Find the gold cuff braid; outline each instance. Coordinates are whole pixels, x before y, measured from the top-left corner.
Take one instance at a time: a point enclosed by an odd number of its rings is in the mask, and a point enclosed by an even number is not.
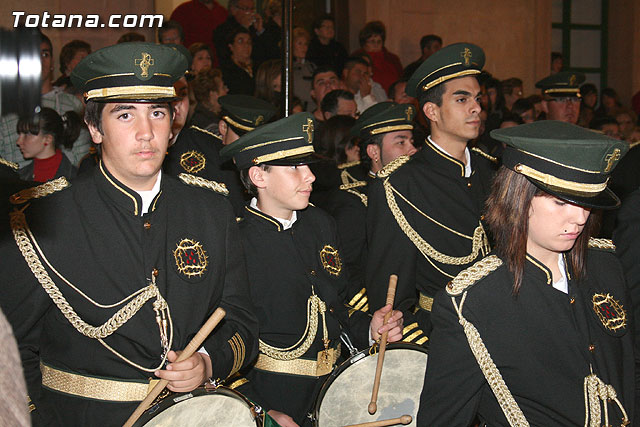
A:
[[[429,297],[421,293],[419,295],[418,306],[422,309],[431,313],[434,300],[432,297]]]

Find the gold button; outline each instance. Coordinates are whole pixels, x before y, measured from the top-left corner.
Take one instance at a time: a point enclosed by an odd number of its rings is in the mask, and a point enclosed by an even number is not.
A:
[[[334,313],[334,308],[332,307],[329,309],[330,313]]]
[[[594,344],[590,344],[588,348],[590,352],[594,352],[595,350],[595,346]]]
[[[150,230],[151,226],[150,222],[145,222],[143,226],[144,226],[144,228],[148,230],[149,228]]]
[[[156,277],[158,276],[159,272],[155,267],[152,272],[153,276]]]
[[[472,185],[471,181],[470,183],[469,181],[467,184],[468,187],[471,187]]]
[[[484,215],[481,215],[480,220],[483,221],[484,221],[485,217]]]
[[[310,274],[314,276],[316,276],[316,271],[314,270],[310,270]]]
[[[574,304],[575,302],[575,298],[571,298],[570,300],[570,304]]]

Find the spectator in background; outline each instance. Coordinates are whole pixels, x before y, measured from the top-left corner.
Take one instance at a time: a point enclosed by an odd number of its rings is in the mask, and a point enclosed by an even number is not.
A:
[[[280,59],[280,53],[278,47],[269,44],[274,41],[270,37],[270,33],[266,33],[261,15],[256,12],[254,0],[229,0],[228,6],[229,14],[228,19],[214,31],[213,38],[219,58],[221,64],[229,62],[232,53],[229,47],[229,35],[234,34],[237,29],[245,29],[250,36],[253,47],[251,56],[253,63],[256,68],[264,61],[268,59]]]
[[[313,37],[310,42],[307,58],[317,66],[329,66],[341,74],[347,57],[347,53],[343,45],[334,39],[335,35],[335,23],[333,19],[330,15],[324,15],[313,22]]]
[[[41,106],[54,109],[60,116],[69,111],[74,111],[82,117],[84,109],[83,103],[76,97],[53,86],[52,79],[54,69],[53,50],[50,39],[41,33],[40,53],[41,69]],[[16,143],[18,138],[17,128],[18,118],[17,114],[7,114],[0,117],[0,158],[16,163],[21,167],[25,166],[28,162],[23,157]],[[62,146],[62,151],[74,165],[78,165],[82,158],[88,153],[90,145],[88,130],[83,129],[71,149]]]
[[[190,124],[205,129],[213,123],[217,123],[220,119],[219,115],[221,110],[221,106],[217,99],[227,94],[228,90],[222,78],[222,72],[218,69],[213,69],[207,68],[198,73],[192,83],[193,90],[197,103],[193,115],[190,120]]]
[[[636,119],[635,113],[631,110],[624,108],[619,109],[615,118],[619,126],[620,138],[630,143],[632,142],[631,137],[633,131],[635,127]]]
[[[311,79],[316,66],[312,62],[307,59],[310,37],[309,33],[304,29],[300,27],[296,27],[293,31],[293,62],[292,66],[293,78],[293,94],[302,101],[304,110],[308,105],[312,105],[312,101],[310,93],[311,89]]]
[[[341,83],[334,69],[328,66],[319,66],[314,72],[312,79],[312,86],[310,94],[315,103],[316,107],[313,113],[315,119],[321,122],[325,120],[321,107],[321,104],[326,94],[341,87]]]
[[[268,0],[263,8],[265,16],[264,32],[261,38],[264,41],[263,46],[269,49],[269,51],[264,53],[264,57],[270,59],[281,59],[282,22],[282,0]]]
[[[557,52],[552,52],[551,55],[551,74],[554,74],[559,72],[562,71],[563,67],[563,58],[561,53]]]
[[[25,160],[34,159],[18,171],[20,178],[26,181],[44,182],[64,176],[69,179],[76,177],[77,169],[61,151],[63,145],[70,148],[78,137],[83,124],[79,115],[72,111],[66,112],[63,119],[55,110],[44,107],[36,117],[34,122],[29,118],[20,120],[17,125],[18,138],[17,143]]]
[[[534,122],[536,117],[535,114],[534,106],[528,98],[526,99],[519,99],[515,101],[511,109],[511,113],[520,117],[523,123],[530,123]]]
[[[136,32],[128,32],[119,37],[121,38],[119,38],[116,43],[117,44],[133,42],[145,42],[146,40],[145,36],[143,34]]]
[[[336,164],[344,163],[349,161],[359,160],[359,151],[356,144],[351,144],[352,148],[348,151],[339,152],[337,147],[342,140],[352,140],[350,132],[356,121],[355,117],[344,115],[333,115],[326,121],[324,126],[319,131],[313,141],[314,149],[317,154],[331,160]],[[351,95],[348,91],[334,91],[330,94],[341,92]],[[357,151],[357,157],[352,156]],[[351,160],[346,159],[351,157]]]
[[[578,125],[585,127],[589,127],[590,122],[593,120],[597,101],[598,93],[597,88],[594,84],[588,83],[584,83],[580,88],[581,102],[579,119],[578,120]]]
[[[276,107],[276,117],[281,116],[280,111],[282,103],[282,95],[281,91],[282,85],[282,69],[281,61],[276,59],[272,59],[264,62],[260,65],[256,74],[256,85],[255,96],[268,102]]]
[[[183,43],[186,47],[196,42],[205,43],[209,46],[215,60],[214,66],[217,66],[220,53],[216,51],[216,47],[212,39],[214,31],[218,26],[225,22],[228,16],[228,11],[215,0],[190,0],[179,5],[171,14],[170,20],[178,22],[184,31],[184,38]]]
[[[247,29],[241,26],[237,26],[227,37],[228,42],[227,46],[231,53],[229,59],[222,61],[221,69],[223,74],[223,79],[227,85],[230,94],[236,94],[253,95],[255,91],[254,66],[251,57],[253,48],[251,34]]]
[[[371,77],[373,74],[372,59],[365,51],[361,51],[354,54],[352,57],[356,58],[360,58],[366,62],[368,66],[369,82],[370,83],[373,96],[378,100],[384,100],[388,99],[387,91],[377,82],[372,79]]]
[[[321,107],[325,120],[327,120],[336,115],[347,116],[357,118],[357,106],[352,93],[348,91],[339,89],[327,93],[322,102]]]
[[[580,85],[585,81],[585,74],[577,72],[565,72],[563,71],[546,77],[535,83],[536,88],[540,89],[544,98],[543,103],[546,107],[546,119],[564,121],[573,124],[577,124],[580,111]]]
[[[366,24],[359,34],[360,50],[356,52],[364,51],[371,57],[373,72],[372,79],[377,82],[387,91],[390,85],[401,77],[402,73],[402,66],[398,56],[390,52],[385,48],[386,34],[386,30],[384,24],[380,21],[373,21]]]
[[[191,71],[196,74],[205,69],[211,69],[213,62],[213,60],[210,49],[208,45],[204,43],[197,42],[189,46],[189,52],[192,58],[191,65]]]
[[[508,111],[505,105],[505,101],[502,89],[501,82],[495,78],[491,77],[486,80],[484,85],[488,96],[488,109],[487,107],[488,117],[485,126],[485,132],[489,132],[494,129],[498,128],[502,122],[504,116]]]
[[[617,139],[621,139],[620,134],[620,128],[615,118],[608,116],[602,116],[598,117],[595,117],[590,124],[590,129],[598,131],[610,137]]]
[[[53,84],[54,87],[59,87],[67,92],[75,95],[77,91],[75,91],[71,82],[70,77],[71,72],[79,62],[91,53],[91,47],[87,42],[80,40],[73,40],[63,46],[60,52],[60,68],[61,75]]]
[[[534,121],[546,119],[546,114],[542,96],[535,94],[525,98],[533,105],[534,111]]]
[[[180,23],[172,20],[164,21],[162,26],[158,28],[158,39],[159,43],[164,44],[169,44],[184,45],[184,32],[182,27]]]
[[[523,83],[521,79],[513,77],[515,78],[510,78],[503,81],[501,83],[502,92],[505,100],[505,108],[510,111],[514,103],[518,100],[523,98]]]
[[[430,56],[442,48],[443,43],[442,38],[433,34],[422,36],[420,41],[421,57],[404,68],[403,73],[403,79],[404,77],[407,81],[411,76],[424,61]]]
[[[367,62],[358,57],[351,57],[347,59],[343,72],[343,84],[347,90],[354,94],[354,98],[359,112],[363,112],[373,105],[386,100],[386,97],[378,100],[372,91],[372,86],[370,80],[369,70]]]
[[[595,116],[608,116],[615,117],[618,111],[622,106],[619,97],[617,93],[613,88],[608,87],[603,89],[601,93],[600,105],[595,111]]]
[[[520,116],[511,112],[509,112],[504,115],[501,123],[499,127],[501,129],[505,128],[514,127],[524,123],[524,122]],[[503,143],[503,147],[504,149],[504,145]]]

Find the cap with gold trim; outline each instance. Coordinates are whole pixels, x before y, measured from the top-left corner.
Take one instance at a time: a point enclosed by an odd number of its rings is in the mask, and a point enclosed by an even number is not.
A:
[[[553,97],[581,97],[579,87],[585,80],[585,75],[580,72],[565,72],[567,71],[555,73],[540,80],[535,84],[535,87],[542,90],[543,95]]]
[[[548,193],[566,201],[587,207],[610,209],[619,206],[620,200],[607,186],[610,175],[615,166],[627,152],[629,148],[627,143],[566,122],[546,120],[509,128],[491,130],[491,137],[507,144],[502,156],[503,165],[527,177],[534,185]]]
[[[456,43],[445,47],[436,52],[424,61],[413,74],[407,83],[406,92],[409,96],[416,97],[433,87],[448,80],[480,73],[485,63],[485,55],[483,50],[479,47],[470,43]]]
[[[399,104],[387,101],[376,104],[370,107],[363,112],[357,120],[351,130],[351,135],[366,139],[379,134],[403,130],[413,130],[414,126],[413,120],[416,112],[415,107],[409,104]]]
[[[275,106],[268,102],[253,96],[243,95],[225,95],[218,100],[222,108],[221,117],[234,131],[239,137],[254,130],[259,126],[268,122],[276,114],[276,110]]]
[[[163,45],[148,43],[122,43],[97,50],[82,60],[74,69],[71,74],[73,85],[84,92],[85,101],[91,100],[101,102],[127,101],[132,102],[159,102],[172,101],[177,99],[173,85],[175,81],[184,76],[188,66],[186,57],[176,49]]]
[[[241,170],[261,164],[276,165],[301,165],[311,163],[318,159],[314,152],[313,143],[314,128],[315,122],[312,115],[306,112],[296,114],[262,126],[251,132],[247,133],[234,142],[222,148],[220,154],[223,159],[233,158],[237,168]]]

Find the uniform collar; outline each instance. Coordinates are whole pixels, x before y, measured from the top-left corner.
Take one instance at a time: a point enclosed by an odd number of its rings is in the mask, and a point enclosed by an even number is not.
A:
[[[524,268],[529,271],[530,271],[540,279],[547,283],[549,286],[553,286],[553,278],[551,270],[546,267],[543,263],[535,258],[531,255],[527,253],[526,255],[527,265],[530,268]],[[565,254],[561,254],[565,270],[564,272],[566,275],[567,281],[571,281],[571,276],[569,270],[570,268],[566,258]]]
[[[129,188],[117,180],[108,170],[101,160],[95,175],[100,189],[104,190],[110,199],[118,206],[136,216],[142,216],[143,202],[141,196],[135,191]],[[161,189],[151,201],[149,210],[154,211],[157,203],[162,193]],[[159,186],[162,187],[162,181]]]
[[[251,214],[244,219],[254,218],[259,222],[269,227],[274,229],[279,232],[284,231],[285,229],[282,223],[277,219],[267,214],[260,211],[257,206],[253,206],[249,205],[244,208]],[[297,219],[298,212],[294,210],[295,217],[292,217],[291,223],[293,226],[293,220]]]
[[[465,154],[467,161],[467,165],[466,165],[450,155],[444,149],[439,146],[428,136],[425,142],[426,146],[423,150],[428,157],[433,159],[444,167],[457,175],[464,177],[467,175],[465,173],[467,169],[470,177],[472,170],[470,155],[468,147],[465,150]]]

